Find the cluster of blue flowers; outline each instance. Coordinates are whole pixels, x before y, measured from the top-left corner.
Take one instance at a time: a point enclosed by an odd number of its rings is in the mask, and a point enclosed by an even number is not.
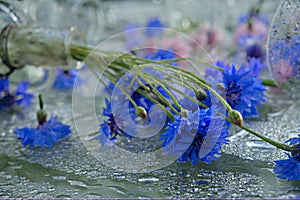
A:
[[[29,82],[23,81],[19,83],[15,92],[11,92],[9,88],[10,85],[8,77],[4,77],[6,78],[0,78],[0,109],[4,109],[11,108],[17,105],[22,106],[27,106],[31,104],[31,101],[34,95],[26,92],[29,86]]]
[[[291,145],[293,145],[291,153],[291,155],[287,153],[288,159],[283,160],[279,160],[275,161],[274,173],[276,174],[278,178],[286,179],[291,180],[300,180],[300,135],[299,133],[298,137],[289,139],[289,140],[285,142],[288,143]]]
[[[222,145],[228,143],[227,137],[228,135],[228,128],[224,119],[216,115],[217,109],[213,107],[207,108],[205,109],[199,106],[200,110],[194,112],[190,111],[187,117],[181,116],[174,114],[175,121],[168,118],[162,131],[160,139],[162,140],[162,147],[171,146],[171,149],[166,149],[164,153],[180,155],[178,161],[182,162],[191,161],[194,165],[200,161],[208,163],[214,160],[217,160]],[[95,140],[99,140],[101,145],[113,145],[117,138],[121,136],[130,138],[131,136],[119,128],[117,123],[111,109],[111,102],[106,99],[106,108],[104,108],[102,114],[108,118],[107,120],[100,124],[100,134],[94,138]],[[148,112],[153,103],[139,93],[133,94],[133,98],[138,105],[142,105]],[[207,147],[210,142],[211,144],[209,150],[204,151],[204,154],[200,152],[203,146]],[[167,94],[162,91],[164,90],[159,90],[161,94],[167,98],[169,98]],[[129,112],[134,113],[132,106]],[[181,101],[187,101],[187,99]]]
[[[195,164],[201,161],[208,163],[218,158],[220,150],[223,144],[227,144],[228,129],[228,125],[223,118],[217,115],[218,109],[213,102],[210,93],[206,90],[207,96],[201,101],[209,107],[204,108],[197,105],[197,109],[191,109],[193,103],[185,98],[180,99],[180,104],[185,109],[189,110],[188,116],[181,116],[174,114],[174,121],[168,118],[161,134],[162,145],[168,153],[179,155],[178,161],[183,162],[189,161]],[[212,80],[213,85],[222,84],[224,90],[218,90],[226,99],[229,104],[235,109],[240,111],[244,117],[254,116],[258,114],[257,107],[264,99],[264,94],[265,88],[255,74],[258,70],[252,70],[260,67],[254,60],[252,65],[257,67],[242,67],[237,70],[234,65],[230,66],[218,61],[217,65],[225,70],[223,72],[216,70],[208,70],[207,74],[208,80]],[[107,108],[103,110],[103,115],[109,118],[100,125],[100,135],[95,138],[100,140],[101,145],[113,144],[118,135],[128,137],[129,135],[120,129],[114,118],[109,101],[107,99],[106,104]],[[135,92],[132,97],[137,104],[143,106],[147,112],[154,103],[139,93]],[[168,51],[158,50],[156,54],[147,56],[148,59],[157,60],[171,59],[176,57],[172,52]],[[170,97],[159,88],[157,88],[163,97],[168,98]],[[133,118],[137,117],[134,113],[133,105],[130,102],[130,109],[133,114]],[[188,140],[190,144],[186,146]],[[188,95],[191,91],[186,92]],[[219,87],[213,86],[217,89]]]

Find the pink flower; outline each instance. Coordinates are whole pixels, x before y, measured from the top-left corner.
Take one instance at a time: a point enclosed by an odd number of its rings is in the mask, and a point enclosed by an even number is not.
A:
[[[153,39],[149,40],[144,44],[143,45],[141,48],[142,52],[143,52],[143,56],[148,55],[150,55],[155,54],[155,53],[159,47],[157,44],[158,43],[154,40]]]
[[[189,57],[192,49],[191,48],[190,46],[183,41],[184,40],[180,38],[177,38],[173,39],[166,39],[162,40],[161,44],[161,48],[163,49],[170,50],[175,53],[178,57]]]
[[[204,47],[209,47],[222,45],[224,32],[223,31],[223,30],[211,24],[207,23],[204,24],[204,25],[194,32],[193,32],[191,36],[195,41],[196,42],[192,44],[193,48],[195,49],[199,48],[199,44],[200,45]]]

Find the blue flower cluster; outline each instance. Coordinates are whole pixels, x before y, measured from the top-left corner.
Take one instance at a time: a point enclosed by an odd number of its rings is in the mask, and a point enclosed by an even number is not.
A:
[[[18,139],[22,140],[22,144],[25,146],[29,145],[31,147],[40,146],[42,149],[46,146],[50,147],[55,143],[69,135],[71,133],[70,126],[66,125],[65,125],[57,120],[57,116],[52,116],[49,121],[39,125],[38,126],[37,128],[30,128],[26,127],[19,129],[17,129],[13,132],[18,135]]]
[[[291,153],[292,155],[287,154],[288,158],[289,159],[273,161],[275,162],[274,172],[277,176],[279,178],[291,180],[300,180],[300,133],[297,138],[292,138],[285,142],[290,143],[288,144],[293,145]]]
[[[0,109],[11,108],[16,105],[23,106],[27,106],[31,104],[31,101],[34,95],[26,92],[29,86],[29,82],[27,82],[23,81],[19,83],[15,92],[11,92],[9,88],[10,82],[9,84],[9,80],[6,76],[6,78],[0,78]]]

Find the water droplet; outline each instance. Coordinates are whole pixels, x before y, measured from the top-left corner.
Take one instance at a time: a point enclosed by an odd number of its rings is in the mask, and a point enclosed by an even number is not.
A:
[[[251,148],[262,149],[275,149],[277,148],[263,141],[249,141],[245,144]]]
[[[138,179],[138,182],[143,183],[147,183],[145,184],[150,183],[154,183],[159,181],[159,179],[154,177],[149,177],[145,178],[142,178]]]

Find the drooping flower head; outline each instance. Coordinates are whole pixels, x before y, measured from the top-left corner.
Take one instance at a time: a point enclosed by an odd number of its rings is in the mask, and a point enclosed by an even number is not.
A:
[[[10,82],[9,84],[9,80],[6,76],[6,78],[0,78],[0,109],[9,108],[11,108],[16,105],[23,106],[27,106],[31,104],[31,99],[33,98],[33,94],[27,93],[26,90],[27,90],[29,86],[29,82],[27,82],[23,81],[19,83],[15,92],[11,92],[9,88]]]
[[[278,178],[292,180],[300,180],[300,135],[299,133],[298,137],[290,139],[287,141],[286,142],[293,146],[292,148],[291,155],[287,153],[288,159],[282,160],[277,160],[275,161],[274,172]]]
[[[78,80],[76,81],[79,83],[84,83],[84,80],[77,76],[78,72],[78,70],[74,69],[66,70],[60,69],[62,68],[57,68],[57,74],[55,80],[53,84],[53,88],[60,89],[69,89],[73,88],[76,78],[76,76]]]
[[[246,55],[246,59],[247,61],[252,58],[260,59],[263,61],[265,57],[265,52],[263,46],[267,38],[268,32],[268,28],[269,24],[268,19],[259,13],[259,10],[254,9],[250,9],[252,10],[247,14],[240,17],[238,26],[237,27],[234,34],[234,40],[237,44],[237,55],[244,55],[240,53],[245,51]]]

